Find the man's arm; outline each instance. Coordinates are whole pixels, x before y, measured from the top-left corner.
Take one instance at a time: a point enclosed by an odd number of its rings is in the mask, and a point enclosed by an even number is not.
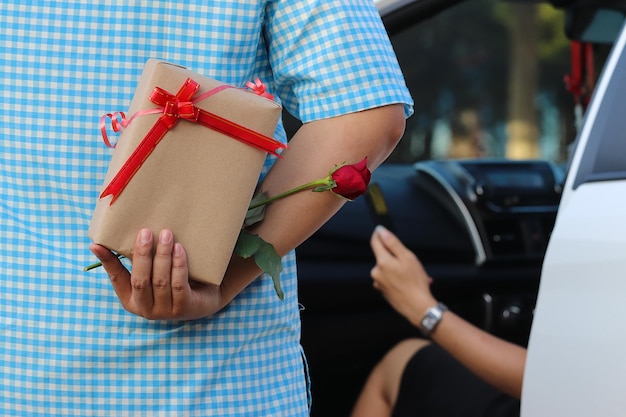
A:
[[[175,242],[170,233],[162,232],[158,238],[139,234],[134,251],[132,276],[112,253],[101,246],[92,244],[91,249],[101,261],[124,308],[133,313],[151,319],[194,319],[209,316],[220,310],[262,273],[252,259],[233,257],[220,286],[201,284],[188,280],[186,255],[181,245]],[[289,148],[270,170],[263,183],[261,189],[271,196],[307,182],[326,176],[331,168],[344,162],[357,162],[367,157],[369,170],[373,170],[387,158],[404,132],[405,116],[402,104],[395,104],[304,124],[290,141]],[[274,246],[280,255],[284,255],[307,239],[341,208],[345,201],[330,193],[302,192],[268,205],[265,217],[252,231]]]

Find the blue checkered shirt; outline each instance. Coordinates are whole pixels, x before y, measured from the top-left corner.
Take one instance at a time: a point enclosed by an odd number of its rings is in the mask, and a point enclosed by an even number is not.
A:
[[[380,21],[370,0],[286,1],[161,1],[71,0],[30,2],[5,0],[0,3],[0,79],[2,119],[0,126],[0,403],[0,415],[43,416],[304,416],[308,414],[308,392],[302,352],[294,254],[285,257],[282,280],[287,299],[279,302],[269,278],[262,275],[222,311],[211,318],[189,322],[149,321],[123,311],[104,271],[82,272],[82,268],[93,261],[86,232],[111,154],[99,138],[98,121],[103,113],[127,109],[145,60],[158,57],[238,87],[259,76],[288,110],[306,122],[391,103],[404,103],[408,115],[411,111],[411,100]],[[279,128],[276,138],[285,141],[284,132]],[[264,174],[274,160],[268,157]]]

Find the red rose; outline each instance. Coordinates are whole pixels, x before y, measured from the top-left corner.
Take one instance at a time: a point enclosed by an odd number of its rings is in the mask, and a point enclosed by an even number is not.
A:
[[[366,192],[371,177],[371,173],[366,165],[368,158],[364,158],[363,160],[355,164],[341,166],[331,172],[331,177],[336,184],[331,190],[332,192],[349,200],[352,200]]]

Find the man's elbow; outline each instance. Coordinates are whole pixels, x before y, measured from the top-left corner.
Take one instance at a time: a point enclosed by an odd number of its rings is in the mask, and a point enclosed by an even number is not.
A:
[[[381,162],[388,157],[395,148],[404,134],[406,126],[406,119],[403,104],[394,104],[388,106],[382,107],[378,109],[378,127],[380,130],[380,141],[378,145],[382,157],[379,162]]]
[[[404,110],[404,106],[400,104],[396,104],[389,106],[390,114],[388,118],[389,120],[388,133],[387,140],[392,148],[396,146],[402,137],[405,131],[406,125],[406,119]]]

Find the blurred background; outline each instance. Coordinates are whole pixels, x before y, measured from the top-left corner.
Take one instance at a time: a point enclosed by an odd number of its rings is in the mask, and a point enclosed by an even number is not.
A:
[[[406,134],[389,162],[406,163],[426,159],[501,157],[517,159],[539,158],[559,162],[567,161],[569,147],[574,139],[583,108],[597,76],[594,72],[572,73],[572,59],[584,59],[585,45],[571,42],[565,34],[565,12],[547,3],[505,2],[498,0],[473,0],[460,3],[417,25],[406,24],[390,33],[408,84],[415,100],[415,114],[408,121]],[[604,47],[601,43],[594,46],[592,57],[596,63],[605,59],[610,45]],[[576,48],[582,49],[578,57]]]

